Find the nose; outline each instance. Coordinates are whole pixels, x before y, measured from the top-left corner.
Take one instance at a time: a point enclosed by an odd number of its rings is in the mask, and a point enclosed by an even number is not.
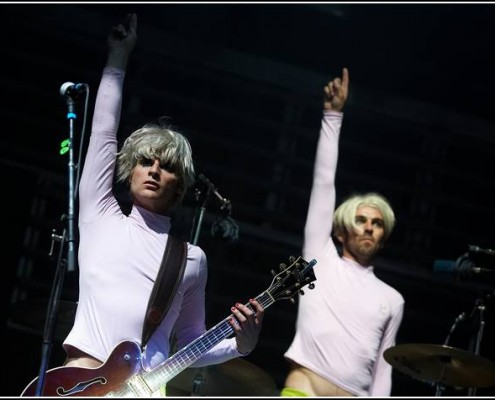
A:
[[[148,171],[149,175],[153,176],[154,177],[159,175],[161,171],[160,165],[158,160],[154,160]]]
[[[365,232],[373,232],[373,225],[372,221],[368,220],[365,224],[364,227]]]

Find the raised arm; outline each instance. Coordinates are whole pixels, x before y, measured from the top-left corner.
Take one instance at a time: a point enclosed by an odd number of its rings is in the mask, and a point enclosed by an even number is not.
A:
[[[93,117],[91,135],[80,183],[79,193],[80,205],[79,218],[81,222],[91,220],[106,209],[108,205],[107,201],[113,201],[112,184],[117,146],[117,132],[121,115],[122,93],[126,66],[137,39],[137,15],[129,14],[126,18],[125,23],[113,27],[107,38],[108,53],[106,62],[98,89]]]
[[[122,70],[126,70],[127,64],[130,56],[135,46],[137,39],[137,14],[127,14],[124,24],[119,24],[111,29],[111,31],[108,36],[107,41],[109,51],[108,52],[106,67],[114,67]]]
[[[92,135],[97,134],[102,131],[116,133],[120,119],[123,81],[129,58],[135,46],[137,39],[137,18],[136,14],[128,14],[124,24],[120,24],[112,28],[107,38],[108,53],[104,73],[101,80],[97,96],[93,121],[92,131]]]
[[[342,69],[342,78],[338,77],[332,80],[324,87],[323,102],[323,117],[318,141],[313,174],[313,181],[304,234],[304,244],[303,253],[305,257],[312,258],[317,256],[331,240],[332,220],[335,207],[335,176],[338,158],[338,152],[339,138],[343,115],[342,111],[348,96],[349,84],[349,74],[347,68]]]

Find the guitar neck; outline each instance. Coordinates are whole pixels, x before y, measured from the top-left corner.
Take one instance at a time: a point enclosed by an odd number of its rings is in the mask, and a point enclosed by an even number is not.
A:
[[[183,348],[175,353],[152,371],[146,372],[141,376],[146,382],[153,392],[157,391],[164,383],[169,381],[196,361],[208,351],[225,338],[229,336],[234,332],[229,322],[230,315]],[[266,290],[255,298],[265,309],[276,301]],[[247,303],[246,306],[252,310],[251,304]]]

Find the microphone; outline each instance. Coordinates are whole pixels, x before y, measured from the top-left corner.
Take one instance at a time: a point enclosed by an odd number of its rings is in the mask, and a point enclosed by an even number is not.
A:
[[[470,272],[474,268],[474,264],[473,264],[467,259],[466,255],[459,257],[456,261],[448,260],[442,260],[442,259],[434,261],[433,268],[434,272],[445,273]]]
[[[477,254],[475,253],[482,254],[491,255],[495,255],[495,250],[489,249],[483,249],[478,246],[474,245],[469,245],[469,252],[472,253]]]
[[[63,96],[74,97],[80,96],[79,95],[81,94],[87,90],[88,85],[85,83],[78,83],[76,84],[72,82],[66,82],[61,85],[59,93]]]
[[[489,264],[484,267],[479,267],[474,263],[470,260],[468,254],[465,254],[454,261],[450,260],[435,260],[433,266],[434,272],[443,273],[452,273],[464,275],[477,274],[487,272],[495,272],[495,267]]]
[[[220,202],[221,204],[221,209],[226,211],[230,213],[231,206],[231,202],[220,194],[217,189],[205,175],[199,173],[198,177],[200,181],[204,183]]]
[[[198,174],[197,179],[205,185],[207,189],[205,200],[210,193],[213,193],[216,198],[221,204],[219,213],[216,219],[211,226],[211,233],[212,237],[221,239],[228,243],[232,243],[238,240],[239,236],[239,227],[231,216],[232,208],[232,203],[220,194],[214,184],[203,174]]]

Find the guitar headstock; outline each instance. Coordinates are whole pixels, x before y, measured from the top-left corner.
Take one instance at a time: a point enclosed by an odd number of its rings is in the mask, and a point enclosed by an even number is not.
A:
[[[290,255],[289,260],[289,265],[282,263],[279,266],[280,271],[278,272],[274,270],[271,271],[274,278],[270,286],[266,292],[275,300],[287,299],[293,303],[296,303],[294,298],[297,293],[304,294],[303,287],[308,286],[309,289],[313,289],[315,286],[313,282],[317,280],[312,267],[317,263],[314,259],[308,262],[301,257],[296,258]]]

